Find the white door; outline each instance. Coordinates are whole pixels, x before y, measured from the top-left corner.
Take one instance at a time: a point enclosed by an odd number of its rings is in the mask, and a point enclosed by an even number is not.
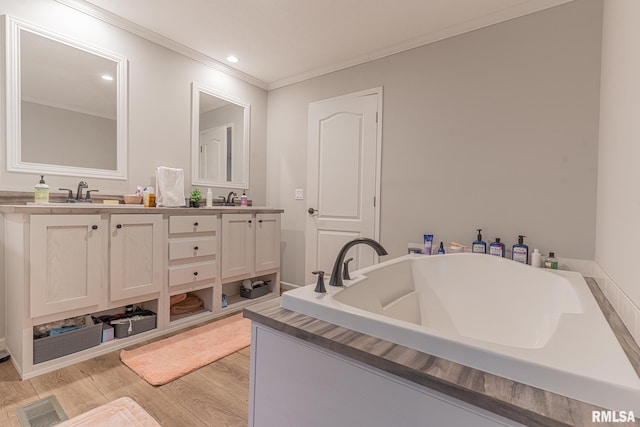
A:
[[[381,118],[379,114],[382,96],[382,88],[309,104],[308,168],[307,185],[308,183],[305,270],[307,284],[313,281],[312,271],[322,270],[329,275],[338,252],[345,243],[357,237],[366,237],[378,239],[379,209],[375,204],[379,194],[381,132]],[[350,265],[351,271],[373,264],[378,259],[375,253],[369,246],[357,245],[346,256],[355,258]]]
[[[218,126],[200,132],[200,178],[225,181],[227,180],[227,126]]]

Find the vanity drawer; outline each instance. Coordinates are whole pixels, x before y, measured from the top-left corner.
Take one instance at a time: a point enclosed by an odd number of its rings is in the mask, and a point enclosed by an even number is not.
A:
[[[174,239],[169,241],[169,260],[183,259],[193,257],[212,255],[216,254],[217,250],[217,239],[208,237],[204,237],[202,238]]]
[[[183,233],[206,232],[216,231],[217,227],[217,215],[201,215],[196,216],[169,216],[169,233]]]
[[[217,262],[204,262],[202,263],[195,263],[169,267],[169,286],[174,286],[201,280],[211,279],[217,276]]]

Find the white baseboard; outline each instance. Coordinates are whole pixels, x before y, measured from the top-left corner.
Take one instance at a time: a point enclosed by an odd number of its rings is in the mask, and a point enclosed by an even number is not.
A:
[[[281,292],[282,292],[298,288],[299,287],[301,286],[290,283],[281,281],[280,284],[281,288]]]

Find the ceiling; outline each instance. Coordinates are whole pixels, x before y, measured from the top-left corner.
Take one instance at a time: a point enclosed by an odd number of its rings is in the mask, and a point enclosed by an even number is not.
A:
[[[571,1],[565,0],[326,0],[319,1],[302,0],[58,0],[142,35],[168,47],[207,58],[267,89],[275,88],[399,52],[431,42]],[[228,55],[235,55],[240,59],[235,65],[225,61]]]

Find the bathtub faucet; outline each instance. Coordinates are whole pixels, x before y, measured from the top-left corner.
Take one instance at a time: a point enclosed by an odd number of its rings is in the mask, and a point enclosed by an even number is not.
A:
[[[346,254],[350,248],[358,244],[366,244],[372,247],[376,251],[379,256],[388,255],[387,251],[379,243],[372,239],[361,237],[362,238],[357,238],[346,243],[339,252],[332,270],[329,285],[334,286],[343,286],[343,278],[340,270],[343,264]]]

